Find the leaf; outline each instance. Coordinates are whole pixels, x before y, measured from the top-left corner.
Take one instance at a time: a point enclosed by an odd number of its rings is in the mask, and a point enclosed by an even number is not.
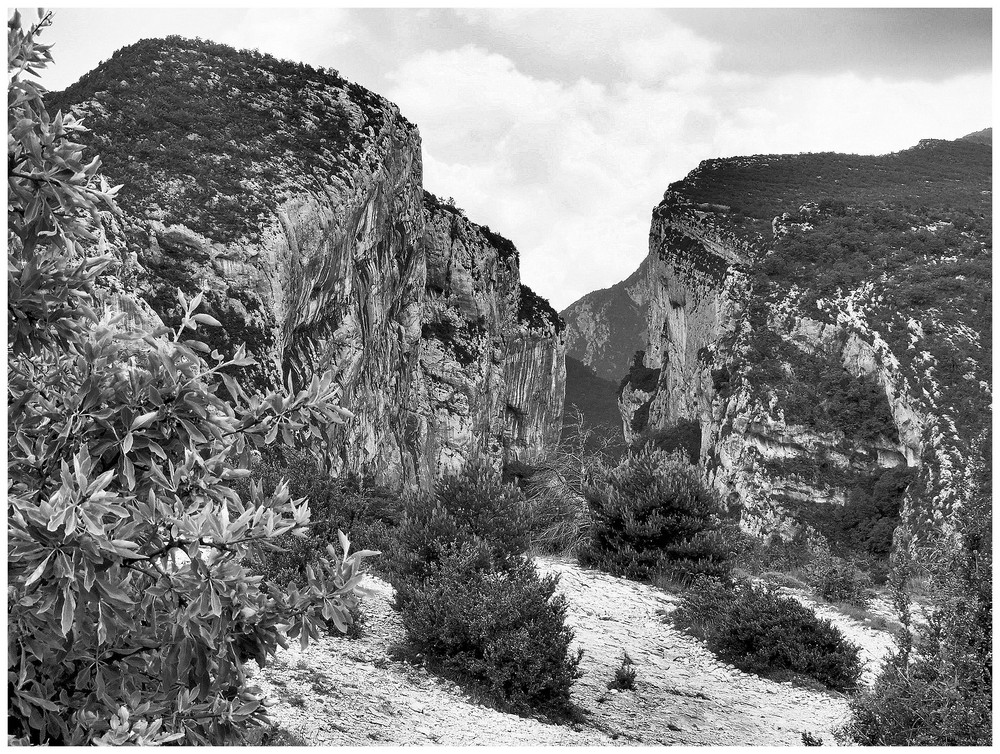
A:
[[[73,625],[73,618],[75,613],[76,603],[76,594],[69,588],[64,589],[64,596],[61,620],[61,636],[67,636]]]
[[[40,564],[36,567],[28,578],[24,583],[24,588],[28,587],[40,578],[46,566],[55,553],[51,551]]]
[[[130,431],[134,431],[148,426],[156,419],[159,414],[159,411],[151,411],[138,416],[134,419],[130,427]]]
[[[341,546],[344,557],[346,558],[348,551],[349,551],[350,543],[346,535],[342,531],[338,529],[338,539]]]
[[[211,326],[217,327],[221,327],[223,326],[221,322],[215,318],[205,313],[198,313],[193,315],[193,319],[197,322]]]

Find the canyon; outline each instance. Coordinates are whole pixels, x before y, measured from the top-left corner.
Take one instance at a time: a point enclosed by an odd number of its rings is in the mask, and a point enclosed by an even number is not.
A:
[[[104,281],[104,303],[139,324],[177,323],[176,289],[204,295],[204,309],[224,325],[207,336],[207,346],[227,354],[244,342],[258,363],[243,372],[252,385],[301,384],[320,372],[333,371],[352,419],[331,432],[325,466],[332,475],[356,474],[397,490],[423,488],[474,461],[523,472],[544,463],[559,441],[565,406],[577,405],[627,444],[685,450],[743,528],[763,536],[793,537],[816,529],[885,556],[901,516],[918,521],[918,528],[944,529],[963,496],[962,469],[989,412],[989,132],[953,142],[930,140],[891,156],[769,155],[709,160],[670,187],[652,213],[648,256],[627,280],[584,297],[559,314],[520,280],[518,249],[509,240],[423,189],[420,132],[391,102],[327,70],[217,45],[173,37],[126,47],[64,92],[53,95],[51,105],[86,117],[85,143],[103,156],[108,180],[122,184],[120,217],[108,218],[108,240],[119,265]],[[594,395],[619,388],[596,413],[580,382]],[[575,378],[567,391],[567,355]]]

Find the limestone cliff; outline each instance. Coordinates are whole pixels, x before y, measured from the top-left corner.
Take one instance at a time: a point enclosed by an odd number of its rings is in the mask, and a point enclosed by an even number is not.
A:
[[[417,476],[428,480],[464,466],[470,459],[483,457],[508,464],[514,461],[530,465],[539,462],[558,440],[565,387],[565,349],[561,322],[552,310],[532,311],[533,293],[520,283],[518,251],[509,240],[468,220],[459,210],[426,195],[426,231],[420,243],[427,266],[426,293],[423,304],[420,373],[411,396],[411,412],[423,418],[419,430],[427,437]]]
[[[246,375],[259,388],[287,377],[298,383],[320,370],[333,369],[354,419],[335,431],[328,460],[332,473],[357,472],[397,488],[430,484],[439,472],[455,468],[479,451],[493,463],[544,456],[562,419],[561,342],[554,327],[526,327],[516,323],[521,294],[516,252],[506,261],[487,242],[452,249],[442,239],[439,219],[424,207],[419,133],[393,104],[330,71],[210,43],[174,38],[143,41],[121,51],[51,101],[54,107],[72,108],[86,118],[89,145],[104,158],[104,171],[111,182],[125,184],[118,198],[125,215],[113,226],[110,240],[121,258],[106,300],[137,318],[177,321],[176,288],[204,294],[205,308],[225,325],[205,334],[210,346],[227,353],[243,342],[260,363]],[[437,333],[446,321],[489,338],[482,358],[454,358],[444,365]],[[436,366],[459,386],[447,396],[433,383]],[[493,406],[481,405],[487,398],[517,411],[517,422]],[[477,335],[456,348],[483,346]]]
[[[741,515],[744,527],[762,534],[819,530],[837,543],[879,556],[887,553],[905,492],[904,511],[914,529],[945,528],[962,495],[957,474],[973,440],[989,428],[990,342],[989,149],[970,142],[926,142],[911,150],[882,157],[831,155],[764,156],[708,161],[668,191],[653,213],[645,281],[650,294],[646,351],[621,390],[620,404],[629,441],[675,446],[692,437],[705,477]]]
[[[649,300],[647,262],[643,261],[639,268],[626,279],[609,288],[588,293],[560,313],[567,325],[567,354],[590,368],[601,378],[618,382],[626,372],[636,351],[644,348],[647,313]]]

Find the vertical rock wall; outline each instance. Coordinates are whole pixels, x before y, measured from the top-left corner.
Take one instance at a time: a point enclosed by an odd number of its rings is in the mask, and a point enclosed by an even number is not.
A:
[[[497,467],[515,460],[530,464],[540,461],[558,442],[565,385],[564,342],[554,323],[537,327],[519,320],[521,289],[517,252],[509,241],[468,220],[457,210],[428,197],[426,232],[421,244],[427,263],[426,297],[423,304],[422,340],[419,363],[421,377],[415,381],[410,403],[426,441],[416,477],[424,485],[443,474],[456,471],[473,459],[485,460]]]
[[[832,359],[853,375],[874,379],[885,392],[898,434],[860,443],[837,432],[825,433],[785,420],[785,411],[774,391],[761,391],[733,378],[749,354],[761,319],[749,316],[751,301],[748,273],[766,243],[765,239],[744,237],[729,230],[724,209],[699,206],[670,191],[653,213],[646,272],[649,295],[648,340],[643,362],[635,366],[619,397],[626,438],[632,445],[650,442],[672,447],[681,428],[696,426],[700,436],[697,456],[705,479],[740,516],[744,527],[759,534],[791,535],[797,528],[788,512],[796,506],[845,505],[849,488],[836,480],[876,475],[882,470],[919,463],[921,419],[908,403],[890,359],[874,358],[875,347],[835,325],[816,322],[780,305],[766,307],[766,329],[787,344],[793,353]],[[817,462],[819,458],[827,472],[820,478],[794,470]]]

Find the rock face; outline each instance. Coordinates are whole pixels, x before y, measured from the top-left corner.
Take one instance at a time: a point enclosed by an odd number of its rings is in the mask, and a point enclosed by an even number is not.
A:
[[[426,196],[426,230],[420,245],[427,265],[426,292],[423,303],[419,378],[414,381],[410,404],[423,438],[423,455],[415,470],[421,482],[461,468],[470,460],[481,457],[531,465],[541,461],[558,440],[565,387],[565,347],[561,324],[554,311],[533,313],[521,305],[534,295],[520,284],[518,252],[508,240],[466,219],[461,212]]]
[[[332,473],[357,472],[396,488],[422,486],[478,455],[497,466],[513,460],[533,461],[545,455],[560,427],[564,385],[563,346],[556,319],[523,323],[517,317],[523,299],[515,249],[500,253],[473,224],[462,219],[457,233],[432,206],[424,206],[419,132],[392,104],[335,73],[210,43],[173,38],[143,41],[121,51],[51,101],[87,117],[87,144],[104,158],[104,171],[111,182],[125,184],[118,198],[125,215],[113,224],[110,239],[122,262],[109,283],[108,302],[139,320],[178,321],[175,288],[204,293],[205,309],[224,324],[199,336],[225,354],[244,342],[259,364],[244,375],[259,389],[286,378],[300,384],[320,370],[335,370],[345,406],[356,416],[333,434],[327,460]]]
[[[835,155],[767,156],[708,161],[668,191],[653,212],[645,286],[649,292],[646,348],[621,391],[620,406],[629,442],[679,446],[681,436],[694,433],[703,474],[751,531],[788,537],[802,531],[820,531],[836,543],[885,556],[902,508],[911,530],[945,529],[963,494],[957,475],[975,439],[988,430],[990,408],[989,209],[989,149],[976,143],[923,141],[917,148],[879,158]]]
[[[647,271],[648,261],[644,260],[637,270],[625,280],[609,288],[592,292],[582,297],[560,313],[567,325],[567,354],[590,368],[601,378],[618,382],[626,372],[636,351],[644,348],[647,313],[650,296]]]

